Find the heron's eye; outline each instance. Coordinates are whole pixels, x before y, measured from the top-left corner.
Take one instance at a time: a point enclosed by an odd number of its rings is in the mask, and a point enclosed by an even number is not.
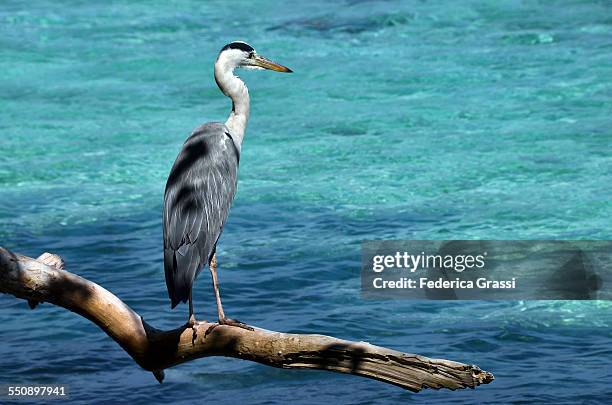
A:
[[[248,57],[250,58],[254,58],[255,56],[255,52],[250,52]]]

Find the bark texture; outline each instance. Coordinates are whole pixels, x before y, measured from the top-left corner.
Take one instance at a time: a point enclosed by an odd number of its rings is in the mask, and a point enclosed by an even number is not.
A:
[[[47,302],[70,310],[92,321],[114,340],[144,369],[152,372],[160,382],[164,379],[163,369],[206,356],[224,356],[238,358],[280,368],[307,369],[318,369],[358,375],[388,383],[416,392],[424,388],[447,388],[451,389],[470,388],[493,381],[493,375],[475,366],[442,359],[433,359],[413,354],[404,353],[362,342],[353,342],[322,335],[281,333],[257,328],[252,331],[230,326],[218,326],[211,328],[214,324],[206,322],[199,323],[193,328],[182,326],[176,329],[164,331],[152,327],[115,295],[97,284],[64,270],[64,263],[59,256],[46,253],[35,259],[13,253],[0,247],[0,292],[26,300],[33,310],[39,302]]]

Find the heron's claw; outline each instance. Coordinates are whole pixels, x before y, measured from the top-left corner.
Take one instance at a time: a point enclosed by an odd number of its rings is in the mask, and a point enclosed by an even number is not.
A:
[[[232,319],[228,318],[223,318],[219,319],[219,325],[225,325],[239,327],[250,331],[254,331],[254,328],[251,327],[244,323],[237,320]]]
[[[220,324],[216,323],[212,323],[207,329],[204,336],[206,337]]]
[[[205,333],[205,337],[209,335],[214,329],[220,325],[223,325],[237,327],[247,330],[252,331],[254,331],[254,328],[249,326],[246,324],[237,320],[232,319],[228,318],[220,318],[218,322],[216,323],[211,324]]]

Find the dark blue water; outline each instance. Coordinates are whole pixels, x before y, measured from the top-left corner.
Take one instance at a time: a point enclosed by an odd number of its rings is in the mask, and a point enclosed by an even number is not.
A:
[[[185,137],[201,122],[226,119],[231,105],[215,87],[211,68],[219,48],[233,39],[246,39],[261,53],[296,70],[293,76],[254,71],[241,74],[252,92],[252,113],[241,159],[239,192],[218,249],[224,305],[228,315],[267,329],[328,334],[430,356],[477,364],[496,375],[495,383],[474,390],[410,393],[375,381],[323,372],[279,370],[231,359],[202,359],[170,369],[162,386],[89,321],[45,303],[32,312],[23,301],[0,296],[0,384],[52,383],[69,385],[73,402],[293,403],[604,403],[612,401],[612,305],[608,302],[379,302],[360,299],[359,242],[368,239],[610,239],[612,210],[612,5],[608,2],[551,1],[445,2],[350,1],[327,3],[153,1],[140,3],[34,2],[3,1],[0,8],[0,245],[33,257],[47,250],[63,256],[69,270],[109,288],[157,328],[173,328],[186,321],[186,306],[170,311],[162,268],[161,206],[165,179]],[[201,275],[195,293],[195,309],[201,318],[214,319],[215,307],[207,272]]]

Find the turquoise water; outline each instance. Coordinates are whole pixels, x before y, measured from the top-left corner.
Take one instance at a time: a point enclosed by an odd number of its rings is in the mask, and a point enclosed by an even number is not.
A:
[[[359,288],[359,242],[368,239],[610,239],[612,210],[612,5],[608,2],[352,1],[332,3],[206,2],[189,1],[96,4],[92,2],[1,2],[0,16],[0,245],[33,257],[47,250],[64,256],[69,270],[92,279],[114,292],[157,327],[170,328],[184,322],[188,308],[169,309],[162,267],[161,208],[166,177],[185,137],[202,122],[225,119],[232,104],[216,89],[211,68],[219,48],[234,39],[247,39],[260,53],[294,69],[294,75],[241,71],[252,95],[252,113],[241,159],[239,191],[218,250],[225,307],[229,316],[269,329],[330,334],[432,356],[474,363],[496,374],[496,382],[472,391],[431,391],[413,394],[374,381],[322,372],[282,371],[231,359],[203,359],[167,370],[166,382],[161,386],[93,325],[72,314],[45,304],[31,313],[24,302],[0,296],[0,383],[69,383],[73,401],[85,403],[108,400],[142,403],[153,401],[248,403],[369,403],[405,401],[435,403],[515,402],[546,403],[604,402],[610,398],[612,304],[606,302],[382,302],[361,300]],[[202,318],[213,319],[215,310],[207,273],[201,275],[195,293],[195,309]]]

